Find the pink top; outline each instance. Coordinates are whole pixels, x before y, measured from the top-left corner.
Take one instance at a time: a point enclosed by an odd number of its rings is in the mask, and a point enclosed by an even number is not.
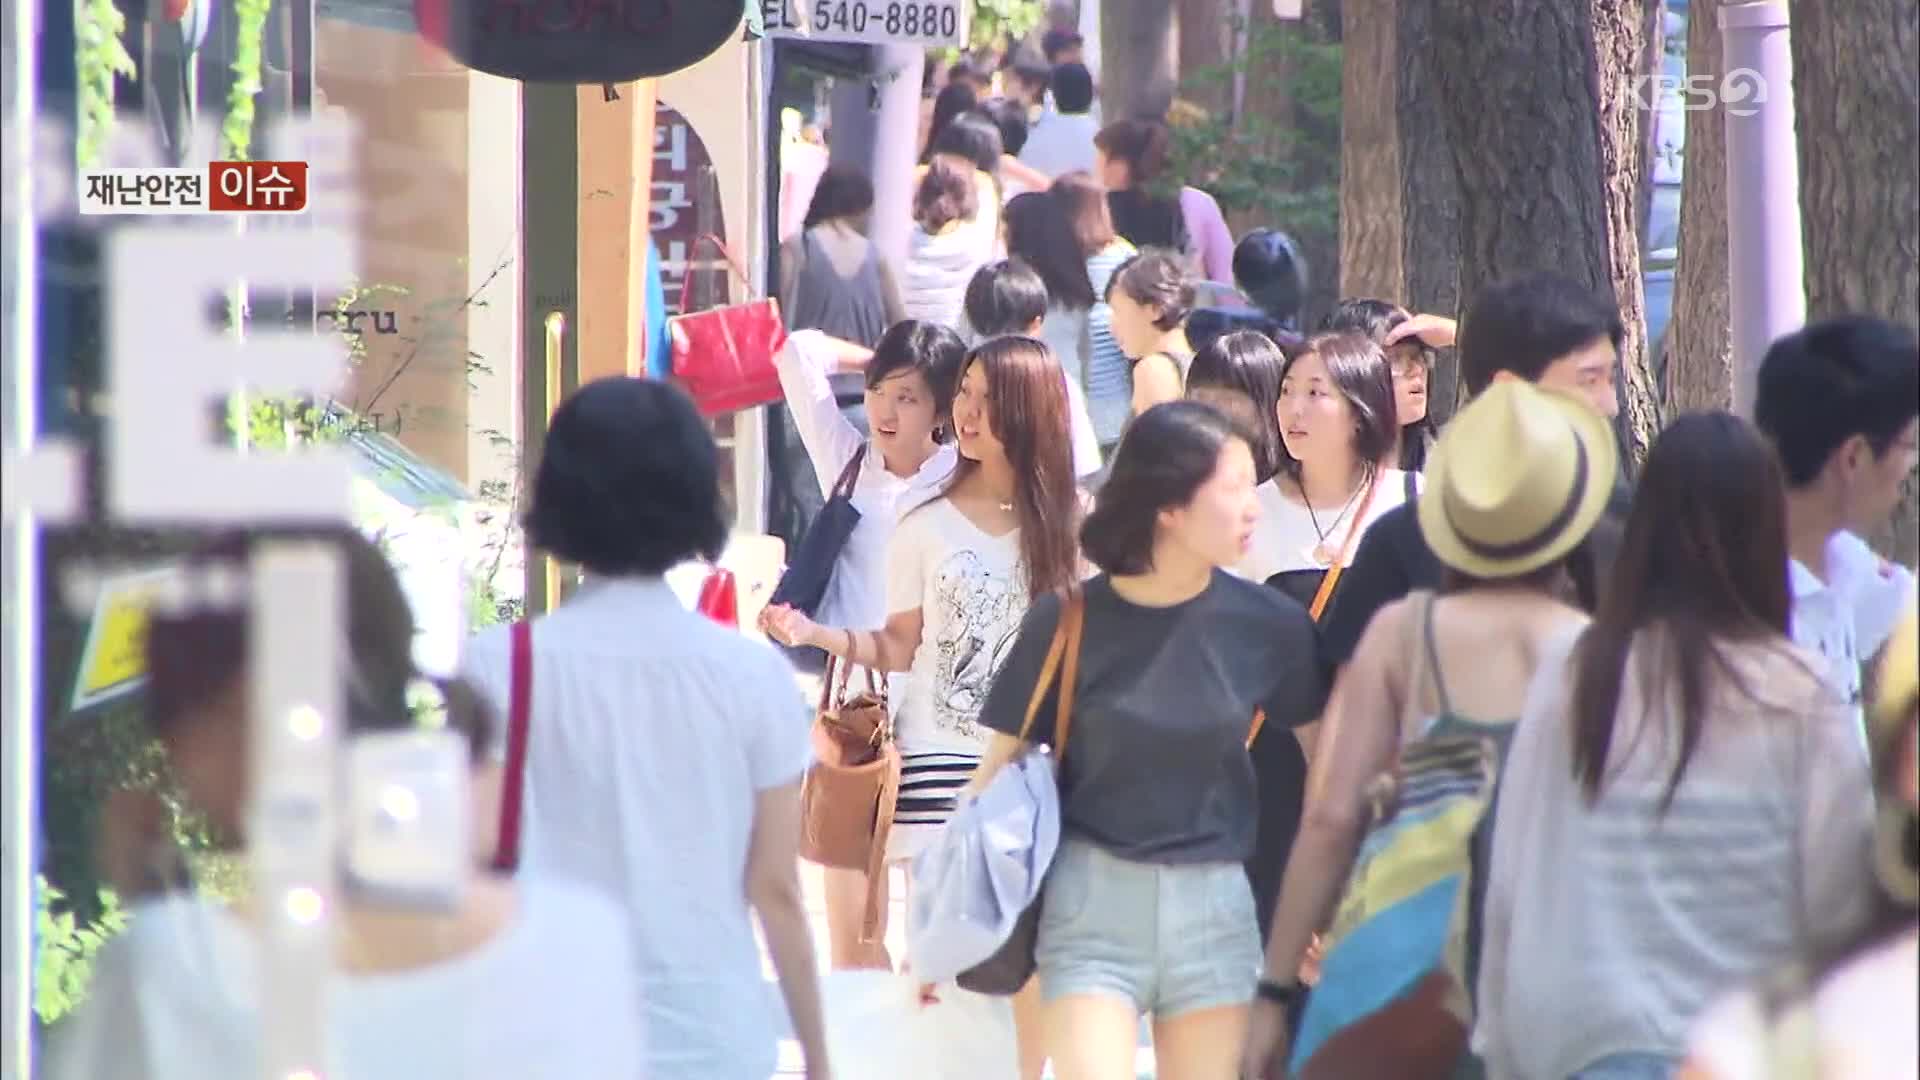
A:
[[[1202,271],[1208,280],[1224,284],[1233,284],[1231,263],[1234,241],[1217,201],[1208,193],[1193,187],[1182,187],[1180,201],[1181,211],[1189,236],[1190,253],[1198,259]]]

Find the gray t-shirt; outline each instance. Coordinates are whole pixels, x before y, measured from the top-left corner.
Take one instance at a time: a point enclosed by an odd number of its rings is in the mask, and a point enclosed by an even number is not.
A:
[[[1085,583],[1086,612],[1073,720],[1062,762],[1063,828],[1123,858],[1163,865],[1245,860],[1253,854],[1262,801],[1298,810],[1305,767],[1288,729],[1317,720],[1328,691],[1328,673],[1320,657],[1315,628],[1302,607],[1276,591],[1217,570],[1207,590],[1189,601],[1163,609],[1138,606],[1117,596],[1105,574]],[[1002,733],[1017,734],[1061,613],[1060,600],[1050,595],[1035,600],[985,702],[980,722]],[[1052,743],[1057,690],[1048,691],[1030,739]],[[1255,708],[1265,709],[1266,722],[1254,755],[1245,746]],[[1256,775],[1255,757],[1283,762],[1285,766]]]

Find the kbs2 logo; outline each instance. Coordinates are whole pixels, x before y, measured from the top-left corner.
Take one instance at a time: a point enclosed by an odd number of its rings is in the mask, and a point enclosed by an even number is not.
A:
[[[1652,111],[1674,106],[1683,111],[1709,110],[1720,107],[1733,116],[1745,117],[1757,114],[1760,105],[1768,100],[1767,86],[1759,72],[1749,68],[1736,68],[1717,79],[1709,74],[1675,76],[1664,74],[1639,76],[1634,82],[1634,95],[1641,108]]]

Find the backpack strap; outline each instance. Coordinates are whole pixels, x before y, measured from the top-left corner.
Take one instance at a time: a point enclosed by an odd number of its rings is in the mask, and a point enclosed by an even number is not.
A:
[[[532,647],[530,622],[523,620],[512,625],[510,632],[510,681],[507,744],[497,849],[493,863],[494,869],[512,874],[518,867],[532,688]]]

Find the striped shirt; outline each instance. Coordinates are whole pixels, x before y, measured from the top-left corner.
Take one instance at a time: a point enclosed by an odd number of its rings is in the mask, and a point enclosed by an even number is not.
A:
[[[1659,643],[1637,642],[1628,660],[1602,794],[1590,806],[1573,772],[1570,638],[1543,658],[1508,754],[1496,811],[1474,1041],[1492,1077],[1566,1077],[1613,1053],[1646,1052],[1677,1058],[1686,1050],[1688,1031],[1715,996],[1855,927],[1865,895],[1860,885],[1871,821],[1870,784],[1849,708],[1823,684],[1819,659],[1785,641],[1726,644],[1721,653],[1757,702],[1720,676],[1706,707],[1700,741],[1665,813],[1660,806],[1673,768],[1679,723],[1678,696],[1654,698],[1642,667]]]

